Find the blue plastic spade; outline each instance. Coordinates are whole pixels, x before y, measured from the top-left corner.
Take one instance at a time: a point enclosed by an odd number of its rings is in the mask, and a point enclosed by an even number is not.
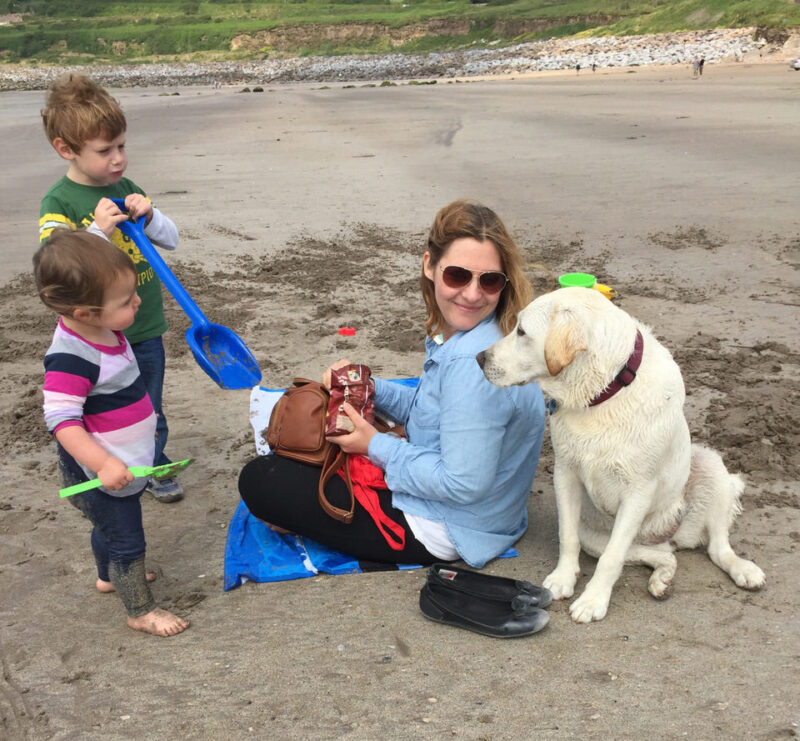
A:
[[[262,375],[255,357],[242,340],[229,328],[210,322],[160,256],[144,232],[142,220],[129,220],[117,224],[120,230],[134,242],[191,321],[192,325],[186,332],[186,340],[198,364],[221,388],[232,389],[251,388],[260,382]],[[123,212],[127,211],[123,199],[112,199]]]

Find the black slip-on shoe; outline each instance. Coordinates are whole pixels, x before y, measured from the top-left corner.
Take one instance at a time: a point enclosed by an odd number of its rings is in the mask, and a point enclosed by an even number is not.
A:
[[[552,595],[549,590],[526,581],[490,575],[442,563],[436,563],[429,567],[427,580],[429,584],[437,584],[478,598],[508,602],[515,600],[516,607],[527,605],[534,607],[545,608],[552,602]]]
[[[521,637],[537,632],[546,626],[549,620],[549,613],[537,607],[525,606],[515,610],[509,602],[482,599],[433,583],[426,583],[420,591],[419,604],[423,615],[434,621],[473,631],[484,635],[502,638]]]

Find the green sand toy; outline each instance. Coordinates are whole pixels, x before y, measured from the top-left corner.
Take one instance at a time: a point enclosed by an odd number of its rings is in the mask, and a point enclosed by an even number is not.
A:
[[[596,277],[591,274],[577,272],[575,273],[569,273],[560,275],[558,279],[560,287],[578,287],[593,288],[596,283]]]
[[[181,461],[153,467],[143,466],[135,466],[128,469],[136,478],[148,476],[156,479],[171,478],[184,470],[195,460],[192,458]],[[97,478],[92,480],[80,483],[60,490],[58,495],[63,498],[85,491],[102,486],[100,479]]]

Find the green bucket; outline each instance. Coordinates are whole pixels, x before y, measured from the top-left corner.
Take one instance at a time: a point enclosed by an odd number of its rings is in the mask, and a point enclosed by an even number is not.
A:
[[[560,275],[558,279],[560,287],[578,287],[593,288],[596,283],[596,277],[591,274],[577,272],[575,273],[569,273]]]

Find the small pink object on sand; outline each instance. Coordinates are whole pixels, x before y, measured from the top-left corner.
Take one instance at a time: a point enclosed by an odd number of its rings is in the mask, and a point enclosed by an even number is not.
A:
[[[353,336],[357,333],[354,327],[343,327],[338,330],[338,334],[344,336]]]

